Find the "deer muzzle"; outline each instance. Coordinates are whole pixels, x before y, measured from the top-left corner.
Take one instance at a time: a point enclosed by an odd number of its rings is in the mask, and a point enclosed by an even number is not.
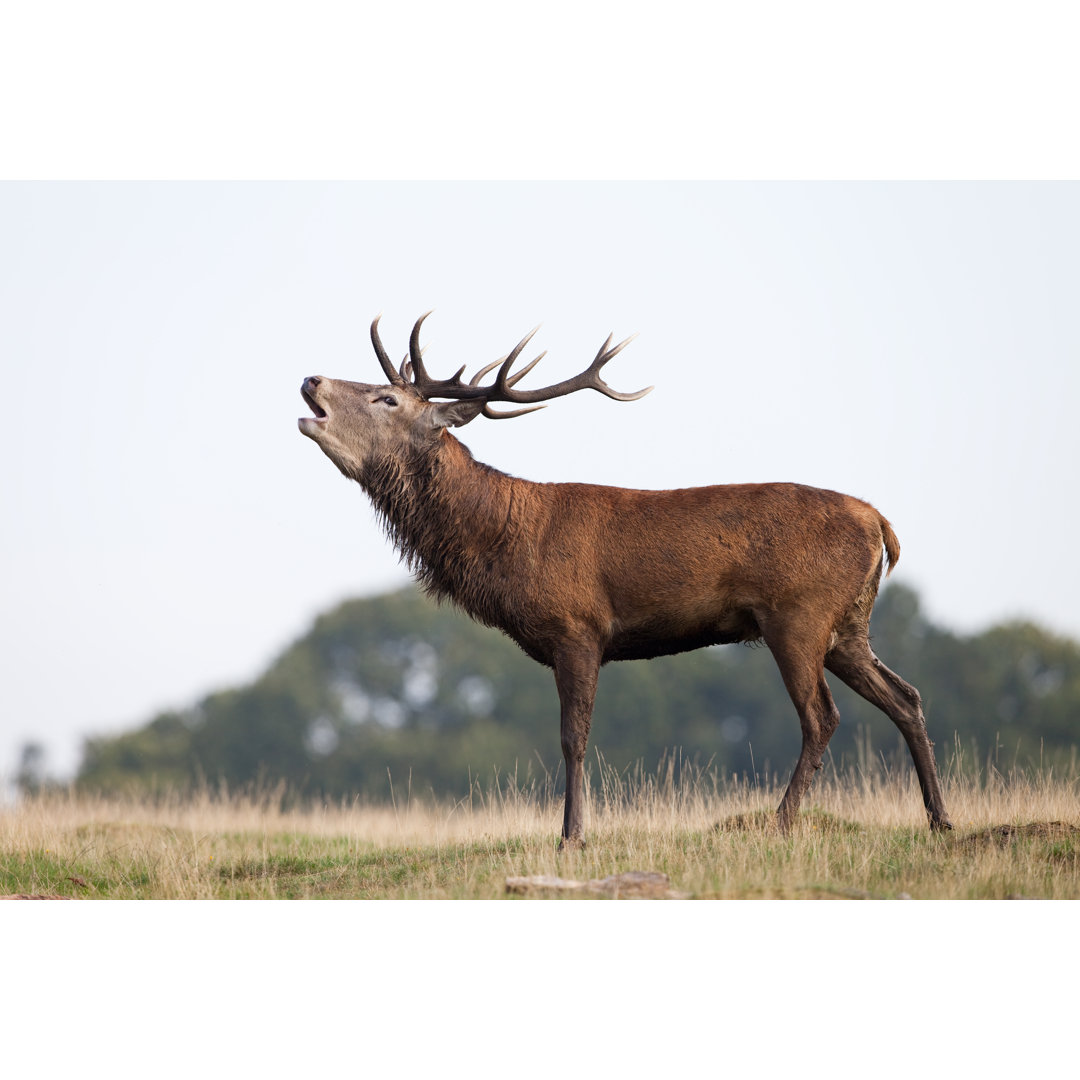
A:
[[[319,404],[317,397],[322,379],[316,375],[305,379],[301,386],[301,395],[314,414],[314,416],[298,418],[298,425],[301,432],[310,437],[315,438],[321,427],[327,423],[329,417],[327,411]]]

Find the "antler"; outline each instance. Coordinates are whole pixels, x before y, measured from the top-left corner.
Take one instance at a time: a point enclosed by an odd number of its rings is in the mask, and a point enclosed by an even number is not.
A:
[[[460,380],[465,370],[464,364],[450,379],[438,380],[431,378],[423,364],[419,340],[420,327],[430,311],[416,321],[410,339],[410,356],[395,372],[377,333],[378,316],[370,327],[373,344],[384,371],[395,386],[408,386],[424,399],[482,400],[486,403],[482,414],[491,419],[512,418],[544,407],[533,403],[547,401],[583,389],[593,389],[615,400],[630,401],[639,399],[652,390],[652,386],[633,393],[617,392],[600,378],[600,370],[634,338],[635,334],[611,348],[613,334],[609,336],[588,368],[578,375],[547,387],[533,390],[515,390],[515,386],[547,353],[543,352],[519,371],[512,373],[513,364],[540,327],[535,328],[520,341],[508,355],[484,367],[466,384]],[[533,407],[504,412],[494,412],[488,406],[493,402],[528,404]],[[481,379],[496,367],[500,368],[494,382],[486,386],[479,385]]]

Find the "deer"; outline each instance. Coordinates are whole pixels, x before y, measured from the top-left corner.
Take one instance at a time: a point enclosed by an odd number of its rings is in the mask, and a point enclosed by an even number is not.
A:
[[[502,420],[535,411],[551,400],[589,388],[619,402],[635,401],[654,388],[622,394],[605,383],[600,372],[633,338],[613,346],[611,334],[584,372],[541,389],[517,388],[547,352],[515,371],[513,367],[539,327],[465,383],[465,365],[448,379],[433,379],[424,365],[419,333],[430,311],[415,322],[407,356],[395,369],[380,338],[376,316],[369,335],[387,383],[369,384],[312,376],[302,380],[301,394],[312,414],[297,423],[346,477],[359,483],[403,561],[431,598],[450,601],[478,622],[502,631],[534,660],[553,670],[560,707],[560,743],[566,770],[560,849],[584,844],[584,763],[600,669],[610,661],[645,659],[721,644],[763,642],[770,650],[801,724],[802,748],[775,816],[781,832],[789,833],[840,719],[824,673],[829,671],[888,716],[900,731],[911,753],[931,830],[951,830],[919,693],[878,659],[870,647],[869,623],[882,575],[896,565],[901,549],[890,523],[869,502],[797,483],[741,483],[668,490],[640,490],[584,483],[540,483],[513,477],[478,461],[450,431],[482,416]]]

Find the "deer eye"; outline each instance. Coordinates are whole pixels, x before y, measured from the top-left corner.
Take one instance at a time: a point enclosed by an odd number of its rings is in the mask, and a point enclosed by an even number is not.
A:
[[[397,400],[393,396],[387,395],[377,399],[381,402],[392,407],[396,407],[398,404]]]

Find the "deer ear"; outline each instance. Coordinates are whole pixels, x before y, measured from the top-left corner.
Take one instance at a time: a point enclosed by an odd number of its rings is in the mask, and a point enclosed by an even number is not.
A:
[[[459,400],[435,404],[430,413],[432,426],[437,428],[461,426],[467,424],[483,411],[486,403],[482,400]]]

